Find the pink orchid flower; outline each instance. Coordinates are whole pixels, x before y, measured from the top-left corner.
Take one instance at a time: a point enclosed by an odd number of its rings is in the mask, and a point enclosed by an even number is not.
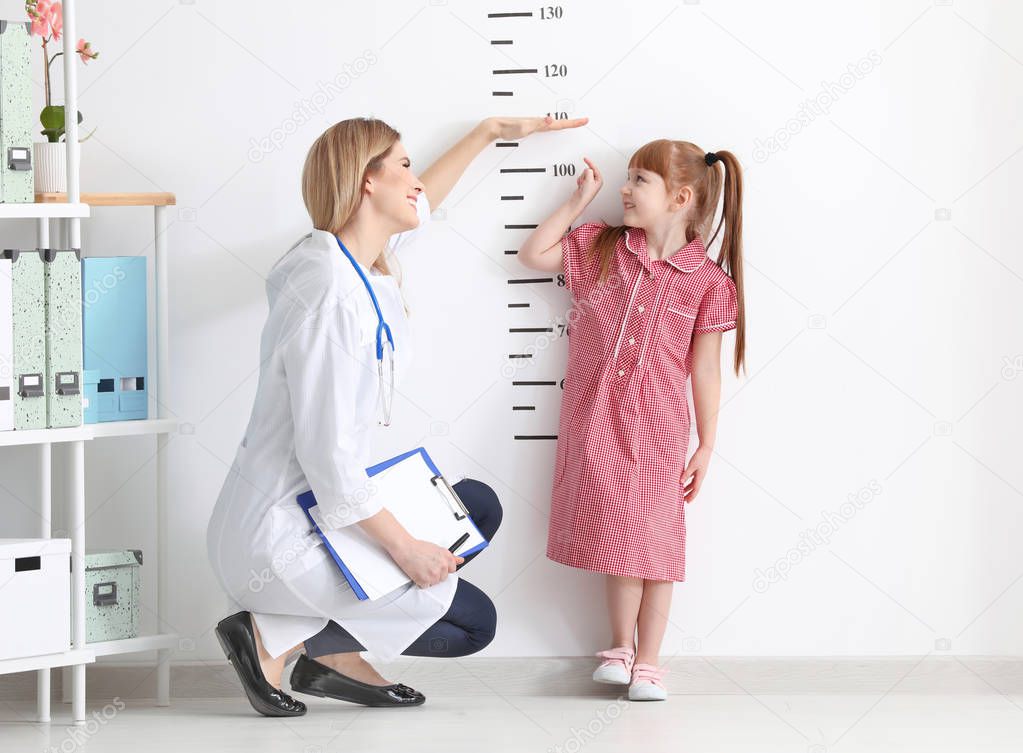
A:
[[[35,2],[31,2],[26,3],[26,10],[31,19],[31,25],[30,34],[43,37],[48,36],[50,31],[50,10],[51,0],[35,0]]]
[[[76,53],[80,56],[83,63],[87,63],[91,59],[95,59],[100,53],[92,51],[90,43],[83,38],[80,38],[77,44]]]
[[[62,3],[58,1],[51,4],[49,8],[49,21],[53,40],[59,41],[61,36],[63,23],[62,14]]]
[[[63,23],[62,10],[62,3],[58,0],[30,0],[26,4],[26,10],[31,19],[30,33],[44,38],[49,37],[56,41],[60,41]]]

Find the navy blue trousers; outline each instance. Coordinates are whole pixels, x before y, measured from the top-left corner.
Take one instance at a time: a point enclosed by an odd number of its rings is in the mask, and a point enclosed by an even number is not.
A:
[[[434,657],[460,657],[475,653],[489,644],[495,635],[497,618],[495,606],[485,593],[460,577],[452,603],[444,615],[413,642],[402,654],[411,656]],[[486,483],[467,478],[456,483],[454,487],[483,536],[490,542],[498,529],[503,518],[503,510],[496,494]],[[312,658],[335,653],[363,651],[364,647],[340,625],[332,620],[322,631],[304,642],[307,655]],[[477,556],[478,552],[465,558],[459,569]]]

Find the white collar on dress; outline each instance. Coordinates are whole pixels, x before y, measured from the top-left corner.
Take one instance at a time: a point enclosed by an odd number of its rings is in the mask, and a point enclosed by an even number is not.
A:
[[[693,272],[708,260],[702,239],[698,234],[694,239],[665,259],[670,264],[681,271],[686,273]],[[635,254],[646,250],[646,235],[644,229],[628,227],[625,233],[625,241],[627,248]],[[630,243],[630,239],[637,245],[635,249]],[[634,231],[635,237],[631,236]]]

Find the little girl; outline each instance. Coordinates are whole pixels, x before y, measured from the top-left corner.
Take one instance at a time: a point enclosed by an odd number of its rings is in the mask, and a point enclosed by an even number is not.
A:
[[[667,696],[658,657],[670,610],[673,583],[685,578],[685,504],[695,499],[706,475],[715,439],[719,406],[721,332],[736,328],[734,372],[744,367],[741,225],[742,178],[739,163],[731,152],[706,153],[692,143],[662,139],[646,144],[631,157],[621,194],[624,224],[587,223],[563,235],[603,187],[602,176],[590,159],[571,198],[535,229],[517,255],[527,268],[562,274],[574,301],[568,317],[570,340],[554,475],[547,556],[556,562],[605,574],[613,647],[596,654],[604,660],[593,674],[597,682],[629,684],[629,700],[664,700]],[[686,386],[691,375],[699,446],[686,466],[690,421]],[[723,217],[709,243],[702,241],[711,226],[723,188]],[[709,260],[706,250],[724,223],[719,259]]]

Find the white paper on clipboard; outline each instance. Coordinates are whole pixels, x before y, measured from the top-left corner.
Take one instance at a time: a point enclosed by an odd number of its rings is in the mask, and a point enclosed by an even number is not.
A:
[[[486,542],[442,477],[438,477],[419,451],[371,475],[369,485],[370,495],[388,509],[413,537],[448,548],[464,534],[469,536],[455,551],[460,555],[468,554],[485,546]],[[370,601],[411,582],[386,551],[357,524],[331,529],[325,526],[316,505],[308,509],[310,516],[343,566],[350,581],[354,579]]]

